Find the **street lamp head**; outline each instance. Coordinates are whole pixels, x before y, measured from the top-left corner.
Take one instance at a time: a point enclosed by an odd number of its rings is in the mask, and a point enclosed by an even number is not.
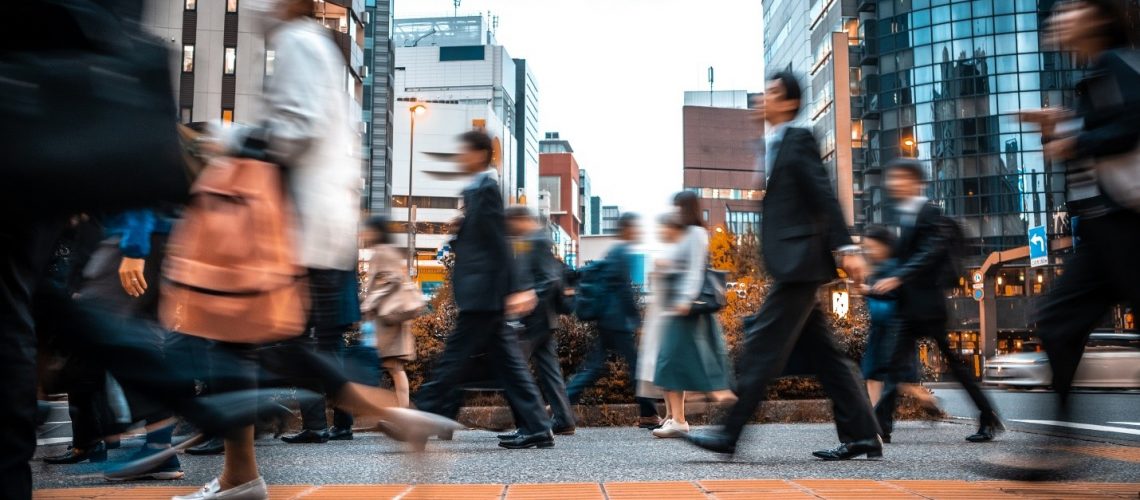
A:
[[[421,115],[425,113],[427,109],[425,105],[419,104],[415,104],[408,109],[415,115]]]
[[[905,138],[903,142],[904,146],[908,147],[913,147],[915,143],[913,139],[909,138]]]

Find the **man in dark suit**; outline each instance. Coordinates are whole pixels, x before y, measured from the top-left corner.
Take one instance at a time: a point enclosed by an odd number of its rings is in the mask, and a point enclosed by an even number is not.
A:
[[[452,276],[455,299],[459,312],[455,327],[436,366],[435,380],[421,389],[416,400],[418,409],[453,418],[458,414],[463,399],[456,397],[456,388],[462,383],[473,355],[486,353],[503,384],[506,398],[516,416],[520,433],[516,438],[501,441],[500,446],[507,448],[553,447],[554,442],[549,419],[545,414],[538,388],[525,363],[517,338],[505,330],[504,315],[523,317],[535,308],[537,296],[533,289],[515,282],[512,267],[512,253],[507,239],[503,200],[496,172],[491,166],[492,139],[482,131],[470,131],[460,137],[464,150],[458,161],[464,170],[478,176],[463,193],[465,213],[452,247],[456,258]]]
[[[632,386],[636,389],[637,350],[634,339],[635,332],[640,328],[642,320],[633,285],[630,246],[639,239],[636,213],[625,213],[619,218],[618,225],[620,242],[610,249],[605,258],[607,275],[607,295],[609,299],[597,322],[598,334],[595,344],[587,356],[580,371],[572,377],[568,386],[570,401],[577,404],[584,390],[596,383],[607,371],[606,361],[609,353],[614,352],[625,360]],[[640,412],[639,427],[653,429],[661,424],[653,399],[637,397]]]
[[[826,393],[832,400],[841,445],[833,449],[817,451],[812,455],[825,460],[845,460],[865,455],[872,460],[881,457],[882,446],[877,425],[858,370],[838,346],[817,297],[818,288],[837,277],[833,250],[843,254],[842,267],[858,282],[865,273],[865,263],[857,251],[819,155],[819,148],[810,130],[789,125],[801,108],[801,90],[794,74],[781,72],[769,79],[762,107],[768,126],[765,169],[766,191],[763,202],[764,222],[762,226],[763,260],[774,284],[756,317],[749,323],[745,337],[743,369],[739,380],[738,401],[724,420],[721,430],[687,436],[691,443],[706,449],[733,455],[741,433],[765,397],[769,383],[780,375],[794,349],[810,358]]]
[[[914,357],[915,343],[922,338],[932,339],[956,377],[981,413],[979,431],[965,439],[972,442],[991,441],[1002,426],[992,406],[982,391],[970,368],[950,348],[945,329],[947,320],[946,301],[947,276],[956,276],[957,272],[947,272],[952,267],[948,239],[955,223],[944,216],[939,208],[922,195],[925,173],[922,164],[915,160],[897,159],[887,165],[885,185],[898,210],[900,234],[894,252],[899,264],[889,277],[876,282],[872,290],[879,295],[897,291],[899,303],[894,327],[895,345],[891,367],[900,371],[892,378],[904,380],[902,371]],[[883,395],[878,413],[881,417],[892,416],[897,400],[894,390]],[[891,427],[889,417],[883,424],[884,430]]]
[[[559,435],[572,435],[575,431],[576,419],[570,406],[557,352],[557,342],[554,333],[559,321],[554,302],[562,292],[562,266],[553,254],[553,244],[545,229],[533,213],[526,206],[514,206],[507,209],[507,222],[514,249],[516,278],[519,288],[533,289],[537,296],[537,304],[533,311],[520,321],[523,327],[520,340],[523,357],[532,361],[539,387],[553,414],[553,433]],[[501,439],[512,439],[518,436],[517,432],[499,435]]]

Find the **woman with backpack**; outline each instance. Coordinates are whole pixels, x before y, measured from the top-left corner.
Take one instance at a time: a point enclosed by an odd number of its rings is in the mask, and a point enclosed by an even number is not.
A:
[[[667,275],[663,319],[663,334],[657,359],[654,383],[663,389],[671,418],[652,434],[659,438],[679,438],[690,430],[685,417],[685,391],[719,393],[729,389],[729,370],[725,344],[721,328],[713,313],[692,313],[693,304],[700,296],[709,264],[708,233],[704,226],[697,196],[685,190],[674,197],[680,227],[674,228],[683,231],[681,239],[672,246],[662,264]]]

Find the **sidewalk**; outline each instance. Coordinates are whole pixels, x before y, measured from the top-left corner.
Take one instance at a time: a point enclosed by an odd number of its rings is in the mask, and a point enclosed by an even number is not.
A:
[[[765,499],[838,499],[867,498],[879,500],[896,499],[1136,499],[1140,493],[1140,483],[1022,483],[997,481],[913,480],[879,481],[851,479],[826,480],[807,479],[803,480],[710,480],[698,481],[541,484],[375,485],[273,486],[269,490],[271,500],[321,500],[390,499],[411,500],[444,499],[480,500],[539,500],[558,499],[577,500],[692,499],[696,500]],[[192,487],[140,487],[127,490],[120,488],[96,488],[41,490],[34,495],[37,500],[73,499],[116,500],[164,498],[193,491]]]

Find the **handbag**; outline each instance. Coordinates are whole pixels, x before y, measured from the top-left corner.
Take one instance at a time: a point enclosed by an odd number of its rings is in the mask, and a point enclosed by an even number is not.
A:
[[[377,285],[376,281],[381,273],[375,273],[369,283],[365,297],[361,302],[361,311],[365,318],[378,320],[385,325],[397,325],[415,318],[425,310],[427,305],[426,299],[415,283],[401,275],[392,276]]]
[[[704,273],[702,287],[698,297],[694,300],[690,309],[690,315],[697,315],[712,314],[720,311],[726,306],[727,272],[708,267]]]
[[[50,40],[22,45],[6,38],[0,45],[0,137],[4,137],[3,168],[0,172],[0,203],[5,207],[63,212],[97,209],[118,209],[185,201],[190,186],[180,145],[168,49],[95,0],[45,0],[12,5],[18,13],[8,12],[5,20],[51,19],[56,29]],[[3,22],[0,31],[19,30],[15,22]]]
[[[1115,203],[1134,212],[1140,212],[1140,140],[1131,151],[1122,154],[1098,158],[1095,163],[1095,170],[1101,190]],[[1121,57],[1134,72],[1140,75],[1140,52],[1134,51],[1120,52]],[[1119,102],[1106,105],[1119,106]],[[1114,94],[1119,98],[1119,90]],[[1105,95],[1113,95],[1110,91]],[[1135,116],[1128,119],[1137,119]]]

